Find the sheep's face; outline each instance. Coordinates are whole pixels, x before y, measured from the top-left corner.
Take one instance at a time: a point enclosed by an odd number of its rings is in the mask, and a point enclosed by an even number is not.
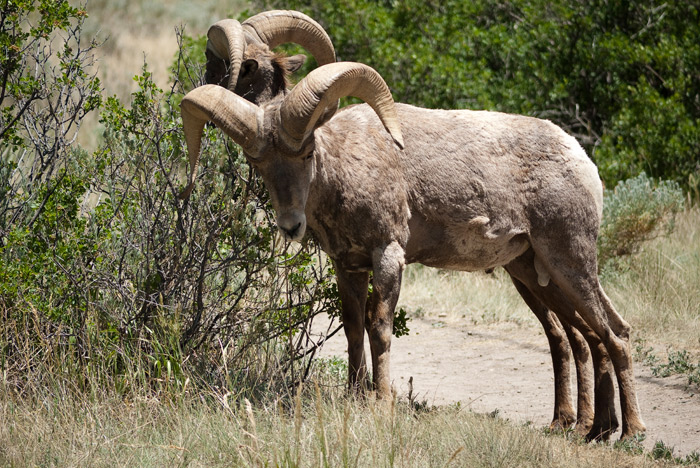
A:
[[[306,58],[303,54],[289,57],[272,53],[266,45],[250,44],[246,49],[235,89],[235,93],[256,104],[268,101],[278,95],[285,93],[287,86],[287,77],[299,69],[303,64]]]
[[[260,175],[270,195],[272,204],[276,214],[277,225],[286,240],[293,241],[300,241],[305,234],[306,226],[305,208],[314,172],[313,152],[310,148],[300,155],[287,155],[276,152],[272,154],[265,154],[264,157],[255,158],[247,157],[250,163]]]
[[[249,44],[244,52],[243,59],[234,90],[235,93],[256,104],[266,102],[277,96],[285,93],[287,86],[287,77],[299,69],[304,63],[306,56],[301,54],[288,57],[274,53],[265,44]],[[207,49],[206,54],[207,58],[205,80],[206,84],[216,84],[224,87],[228,86],[230,77],[229,70],[230,62],[215,55],[211,50]]]
[[[181,102],[183,126],[191,167],[189,184],[180,197],[184,199],[191,193],[194,184],[201,145],[201,136],[206,123],[211,121],[241,146],[249,161],[261,176],[270,194],[280,230],[288,240],[299,241],[306,231],[306,205],[315,175],[316,159],[315,130],[324,124],[334,113],[339,99],[349,95],[360,97],[372,107],[398,146],[403,149],[403,140],[391,93],[379,74],[368,66],[357,63],[332,63],[314,70],[288,94],[281,94],[260,106],[249,102],[239,95],[217,85],[204,85],[189,92]]]

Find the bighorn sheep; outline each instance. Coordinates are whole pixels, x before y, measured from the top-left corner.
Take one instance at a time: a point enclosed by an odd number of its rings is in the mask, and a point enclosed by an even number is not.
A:
[[[197,162],[204,123],[211,120],[242,146],[247,157],[263,178],[271,197],[279,228],[289,240],[300,240],[308,226],[336,266],[348,345],[351,381],[361,380],[363,370],[364,303],[367,296],[368,271],[374,270],[374,295],[368,319],[375,385],[379,397],[390,396],[389,353],[393,312],[398,296],[402,269],[406,263],[419,262],[431,266],[475,271],[503,265],[532,309],[549,309],[603,345],[601,363],[610,354],[618,379],[623,417],[623,438],[644,430],[636,399],[629,345],[629,326],[615,310],[599,284],[596,271],[595,242],[602,209],[602,189],[595,167],[574,139],[549,122],[531,118],[489,112],[429,110],[394,104],[384,82],[373,70],[358,64],[331,64],[313,71],[288,96],[257,106],[218,86],[204,86],[191,91],[182,102],[183,122],[191,161]],[[328,106],[347,94],[369,102],[377,116],[365,104],[345,109],[321,127],[320,123]],[[615,424],[597,402],[591,437],[606,436]],[[392,137],[382,131],[377,114]],[[407,137],[404,148],[399,120]]]
[[[210,84],[217,84],[224,86],[256,104],[267,101],[278,95],[286,93],[286,77],[298,69],[306,58],[302,55],[287,57],[273,53],[270,48],[288,40],[299,43],[311,51],[320,65],[332,62],[335,55],[331,41],[321,26],[304,14],[293,11],[276,11],[257,14],[240,25],[236,20],[227,19],[218,22],[209,29],[206,54],[207,58],[205,81]],[[593,379],[586,364],[590,353],[582,337],[564,321],[563,326],[547,308],[534,303],[521,293],[543,326],[551,351],[555,384],[555,403],[551,428],[566,428],[575,423],[577,431],[585,433],[590,429],[593,420],[592,387]],[[576,411],[572,399],[570,386],[569,342],[574,355],[577,372],[578,401]],[[187,198],[193,187],[192,181],[180,197]],[[324,121],[333,115],[335,108],[331,107],[324,117]],[[362,369],[356,369],[357,375],[366,375],[364,364]],[[193,182],[196,171],[196,160],[191,174]],[[600,427],[617,426],[614,422]],[[613,410],[601,414],[615,414]]]

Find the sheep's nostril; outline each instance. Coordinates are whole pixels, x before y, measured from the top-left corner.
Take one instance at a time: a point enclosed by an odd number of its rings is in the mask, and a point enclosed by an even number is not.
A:
[[[291,239],[294,239],[298,233],[302,223],[298,222],[297,224],[289,228],[284,227],[280,227],[287,237]]]
[[[280,215],[277,219],[277,226],[286,239],[290,241],[299,241],[304,234],[306,227],[304,214],[297,211],[291,210]]]

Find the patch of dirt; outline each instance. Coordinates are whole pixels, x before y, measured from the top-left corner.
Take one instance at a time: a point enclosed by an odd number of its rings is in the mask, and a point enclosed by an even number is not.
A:
[[[529,422],[538,427],[547,426],[552,419],[554,398],[552,366],[546,339],[543,332],[535,328],[506,323],[489,326],[440,322],[415,318],[408,323],[410,330],[409,335],[392,339],[391,370],[393,384],[400,397],[407,397],[409,390],[409,379],[413,377],[413,394],[418,402],[426,401],[430,406],[457,403],[478,413],[490,413],[497,410],[500,417],[522,423]],[[674,455],[683,456],[695,451],[700,452],[700,394],[687,387],[685,378],[678,376],[663,378],[654,377],[649,368],[635,362],[638,398],[647,430],[644,446],[650,450],[659,439],[670,447],[674,447]],[[321,352],[321,356],[346,356],[346,341],[342,331],[328,340]],[[369,348],[366,342],[366,353],[369,358]],[[619,439],[619,431],[612,439]]]

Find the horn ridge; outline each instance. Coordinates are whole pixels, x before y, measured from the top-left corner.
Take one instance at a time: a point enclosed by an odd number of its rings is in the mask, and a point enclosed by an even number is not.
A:
[[[315,128],[323,123],[319,121],[326,109],[342,97],[351,96],[360,98],[372,107],[398,146],[404,148],[400,125],[391,92],[379,73],[367,65],[351,62],[338,62],[315,69],[296,86],[284,100],[280,109],[282,136],[288,146],[294,149],[300,148]]]
[[[297,43],[309,51],[320,66],[335,62],[336,58],[331,39],[321,25],[308,16],[300,12],[292,10],[272,10],[257,14],[244,21],[241,26],[248,41],[264,43],[271,49],[281,44],[290,42]]]
[[[188,198],[193,188],[198,168],[201,148],[201,139],[205,124],[210,120],[227,135],[243,148],[244,152],[255,156],[258,151],[258,114],[262,112],[260,108],[232,92],[217,85],[203,85],[191,91],[185,95],[181,103],[181,112],[184,132],[190,164],[190,173],[187,187],[178,197],[182,199]]]

